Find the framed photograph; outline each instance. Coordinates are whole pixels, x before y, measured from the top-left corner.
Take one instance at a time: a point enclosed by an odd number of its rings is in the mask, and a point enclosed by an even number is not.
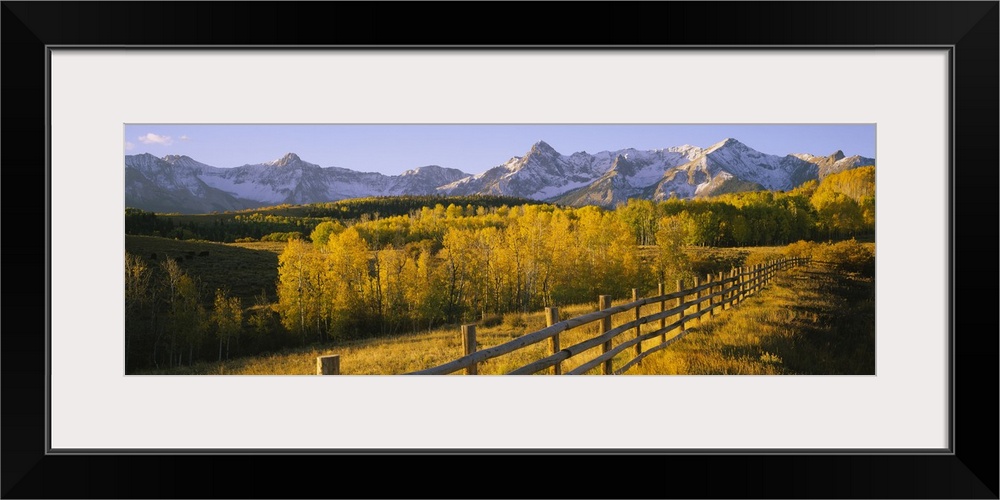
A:
[[[524,26],[524,9],[501,9],[469,26],[454,26],[433,14],[458,15],[476,5],[266,3],[174,4],[4,2],[4,159],[9,185],[45,186],[45,230],[40,251],[8,254],[25,261],[44,256],[45,277],[37,292],[8,299],[8,311],[35,311],[45,328],[9,329],[4,338],[4,497],[45,496],[304,496],[292,485],[255,473],[255,480],[208,492],[191,487],[225,468],[300,467],[312,475],[335,465],[342,473],[387,466],[404,473],[373,491],[356,484],[323,496],[414,496],[428,480],[412,467],[414,460],[465,460],[464,455],[517,455],[521,467],[574,458],[561,477],[592,459],[621,458],[648,484],[638,493],[610,484],[567,490],[552,483],[526,496],[887,497],[997,498],[996,427],[975,422],[996,422],[996,355],[996,322],[966,306],[986,297],[988,312],[997,291],[976,279],[996,253],[997,2],[726,4],[721,26],[705,32],[703,19],[721,3],[580,4],[579,13],[592,19],[641,19],[622,36],[623,47],[552,22],[543,23],[575,45],[512,44],[498,30],[508,23]],[[345,127],[492,127],[491,134],[512,134],[510,127],[778,127],[787,136],[797,127],[859,127],[872,135],[875,184],[875,367],[861,375],[580,377],[150,376],[130,367],[122,273],[125,226],[129,157],[140,150],[159,162],[185,142],[225,142],[228,150],[252,151],[264,137],[218,132],[243,127],[299,127],[299,147],[308,148],[308,128]],[[197,354],[171,346],[147,359],[190,365]],[[7,209],[21,224],[37,229],[37,211],[26,212],[34,197]],[[453,486],[477,488],[491,474],[471,468]],[[491,496],[525,496],[524,484],[492,485]],[[697,480],[695,488],[673,491],[662,486],[676,476]],[[177,473],[150,491],[146,489],[167,462]],[[220,333],[216,349],[221,360],[227,343]],[[82,467],[90,472],[87,482],[74,481]],[[831,151],[766,151],[780,155]],[[168,344],[152,341],[144,353]]]

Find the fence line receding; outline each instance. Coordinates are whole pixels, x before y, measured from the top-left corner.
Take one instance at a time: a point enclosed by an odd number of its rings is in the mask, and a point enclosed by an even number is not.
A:
[[[692,288],[684,289],[681,281],[677,281],[677,291],[664,294],[664,284],[659,284],[657,296],[640,298],[634,288],[631,302],[611,307],[611,297],[603,294],[598,298],[599,310],[573,318],[559,320],[558,308],[546,308],[546,327],[493,347],[476,350],[474,325],[462,326],[465,355],[448,363],[409,373],[419,375],[442,375],[464,370],[466,374],[478,374],[479,363],[549,340],[551,354],[508,372],[514,375],[526,375],[550,370],[556,374],[583,374],[601,365],[602,374],[621,374],[651,354],[667,347],[688,334],[685,325],[707,314],[713,316],[720,310],[725,310],[757,293],[781,271],[810,263],[808,258],[786,258],[761,264],[733,269],[727,274],[708,275],[703,283],[695,278]],[[599,321],[597,335],[567,347],[560,347],[560,333]],[[563,371],[563,362],[597,346],[601,346],[601,354],[568,371]],[[633,349],[634,357],[615,370],[612,366],[612,359],[629,348]],[[612,315],[631,312],[631,320],[612,329]],[[658,311],[642,316],[641,307],[658,303]],[[660,344],[643,349],[642,342],[660,337]],[[635,334],[613,347],[614,339],[631,331]],[[654,323],[658,325],[653,331],[642,333],[641,326]],[[685,313],[694,306],[695,312]],[[667,337],[676,329],[678,334]]]

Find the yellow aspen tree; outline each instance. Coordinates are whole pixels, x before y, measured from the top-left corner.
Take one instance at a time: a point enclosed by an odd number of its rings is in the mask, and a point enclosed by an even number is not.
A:
[[[223,345],[225,345],[226,359],[229,358],[231,340],[239,335],[242,328],[243,309],[239,297],[229,297],[227,293],[221,289],[216,289],[212,319],[216,329],[216,335],[219,342],[218,349],[218,360],[221,361],[223,353]]]
[[[310,275],[310,256],[311,250],[308,244],[300,240],[289,240],[283,252],[279,255],[277,292],[278,298],[278,311],[284,326],[304,343],[312,315],[310,310],[312,294],[311,290],[313,286]]]
[[[332,297],[334,322],[334,330],[341,331],[345,328],[359,326],[372,318],[365,318],[362,311],[371,310],[371,304],[365,302],[365,291],[370,288],[372,276],[369,267],[368,245],[355,228],[351,227],[339,234],[335,240],[332,236],[328,244],[329,262],[325,279],[329,281],[334,292]]]

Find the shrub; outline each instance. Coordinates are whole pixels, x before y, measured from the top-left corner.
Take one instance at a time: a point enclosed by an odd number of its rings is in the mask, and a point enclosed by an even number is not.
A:
[[[502,323],[503,319],[502,315],[496,314],[486,314],[482,319],[480,323],[481,327],[491,327],[496,326]]]
[[[819,245],[817,243],[800,240],[785,247],[783,251],[786,256],[792,258],[808,257],[811,258]]]
[[[875,267],[875,255],[872,247],[860,243],[853,239],[832,244],[828,243],[821,245],[814,254],[814,260],[826,262],[841,271],[862,273],[868,275],[874,275]]]
[[[765,264],[771,261],[780,260],[786,256],[776,252],[756,252],[750,254],[747,258],[744,265],[746,266],[750,266],[758,264]]]
[[[517,329],[522,329],[526,327],[527,323],[525,318],[523,314],[519,313],[509,313],[504,315],[503,320],[503,324],[506,328]]]
[[[261,237],[259,241],[265,242],[269,241],[278,242],[286,242],[290,240],[302,240],[304,237],[301,232],[294,231],[292,232],[275,232]]]

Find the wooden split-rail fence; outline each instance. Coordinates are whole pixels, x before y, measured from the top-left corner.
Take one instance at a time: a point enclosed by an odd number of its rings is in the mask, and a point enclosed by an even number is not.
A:
[[[718,311],[727,309],[757,293],[781,271],[810,263],[808,258],[787,258],[756,265],[732,269],[729,274],[708,275],[702,284],[696,277],[691,288],[684,289],[682,281],[678,280],[675,292],[665,293],[664,284],[660,284],[656,297],[638,298],[637,289],[632,289],[632,302],[612,307],[610,295],[599,295],[599,311],[560,321],[558,307],[545,308],[547,327],[499,345],[476,351],[475,325],[465,325],[461,327],[464,355],[448,363],[409,373],[416,375],[445,375],[464,370],[465,374],[476,375],[480,363],[548,340],[551,354],[508,372],[512,375],[527,375],[549,370],[554,374],[583,374],[601,365],[601,374],[622,374],[649,355],[667,347],[687,335],[685,325],[707,314],[713,317]],[[560,347],[560,333],[596,322],[598,326],[598,335],[567,347]],[[317,357],[317,374],[340,374],[339,355]],[[561,363],[573,357],[601,345],[601,354],[565,372]],[[613,368],[613,358],[632,348],[634,357],[616,369]],[[612,315],[631,312],[630,320],[612,329]],[[641,308],[650,304],[659,304],[658,312],[641,316]],[[660,336],[660,342],[651,348],[643,350],[642,343]],[[641,326],[658,321],[658,326],[652,331],[642,334]],[[635,333],[629,338],[613,346],[614,339],[631,331]],[[678,333],[667,338],[676,329]],[[695,312],[686,312],[693,307]]]

